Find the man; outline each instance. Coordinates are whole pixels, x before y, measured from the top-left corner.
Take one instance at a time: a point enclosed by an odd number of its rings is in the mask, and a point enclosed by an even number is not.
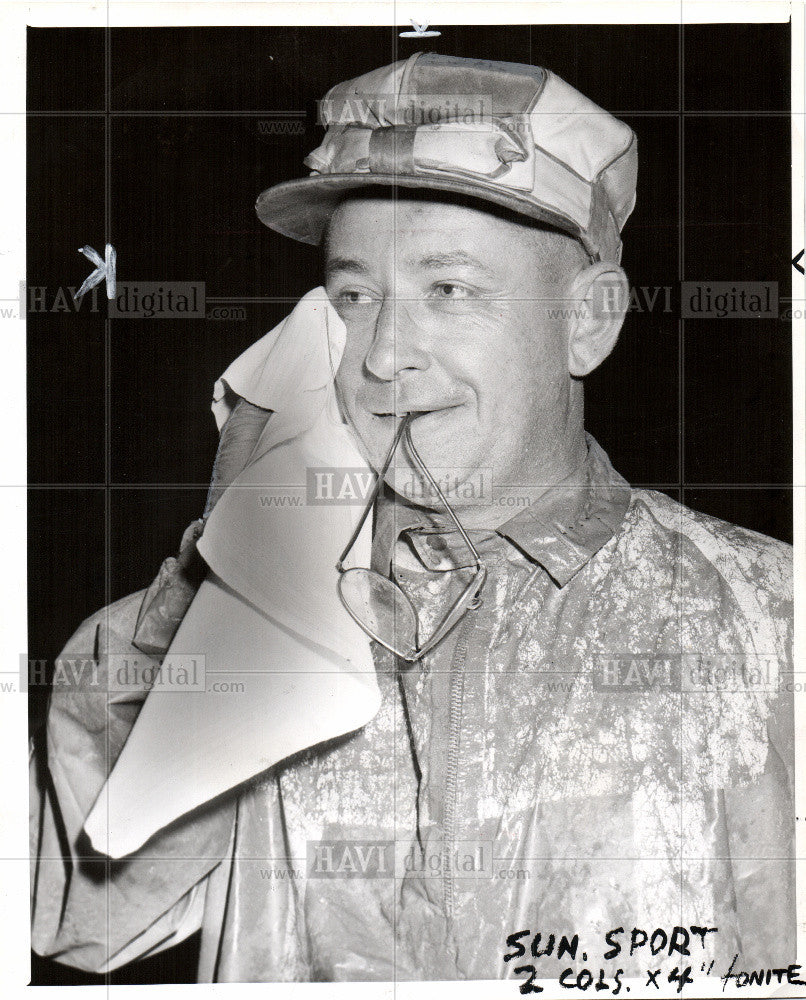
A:
[[[551,73],[537,67],[421,55],[337,86],[326,96],[326,140],[307,160],[313,175],[264,192],[257,204],[262,221],[293,238],[325,243],[325,292],[346,330],[334,385],[339,411],[365,460],[380,473],[369,568],[358,564],[331,580],[354,619],[373,637],[381,707],[364,726],[294,754],[177,822],[112,867],[68,836],[68,875],[40,862],[35,886],[34,943],[37,950],[83,968],[107,970],[176,942],[202,927],[199,981],[378,980],[530,978],[605,966],[605,934],[682,927],[702,962],[787,965],[793,957],[792,723],[775,679],[791,667],[790,551],[778,542],[696,513],[653,491],[631,490],[583,427],[583,379],[610,353],[620,330],[627,285],[620,263],[620,234],[635,197],[636,149],[632,132]],[[86,622],[72,648],[145,648],[154,587]],[[77,753],[87,732],[110,727],[108,758],[114,761],[138,712],[85,699],[60,707],[65,753]],[[219,489],[255,458],[254,445],[273,406],[244,389],[221,438],[234,468],[219,472]],[[58,852],[59,797],[50,791],[36,817],[34,853]],[[184,576],[179,600],[165,600],[154,633],[173,629],[197,586]],[[648,961],[640,950],[614,954],[607,975],[640,973]],[[205,526],[199,547],[217,575],[217,568]],[[556,955],[562,936],[582,943]],[[247,445],[228,451],[243,428]]]

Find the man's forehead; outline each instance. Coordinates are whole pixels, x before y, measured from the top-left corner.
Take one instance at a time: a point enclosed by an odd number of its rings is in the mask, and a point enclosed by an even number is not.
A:
[[[329,269],[348,259],[359,260],[365,256],[370,257],[384,247],[392,248],[399,257],[399,263],[420,267],[477,266],[489,256],[491,239],[496,245],[506,244],[523,245],[528,243],[530,234],[527,227],[498,217],[481,209],[448,203],[439,200],[376,198],[359,198],[346,200],[334,214],[327,233],[326,254]]]

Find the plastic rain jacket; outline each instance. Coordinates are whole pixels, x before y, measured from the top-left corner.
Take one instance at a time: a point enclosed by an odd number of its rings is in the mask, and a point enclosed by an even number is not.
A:
[[[306,751],[162,830],[130,858],[112,862],[90,850],[80,828],[146,696],[53,691],[45,751],[34,752],[32,769],[33,949],[89,971],[106,971],[202,931],[198,981],[496,979],[528,961],[545,977],[582,964],[552,955],[506,962],[508,934],[579,935],[583,948],[599,959],[610,928],[714,926],[704,958],[727,964],[737,952],[744,968],[794,960],[794,857],[791,696],[786,690],[792,647],[791,549],[781,543],[689,510],[658,492],[629,488],[591,438],[583,485],[554,490],[494,532],[472,533],[489,572],[482,603],[423,661],[406,666],[379,649],[375,657],[383,699],[378,715],[360,731]],[[372,556],[377,569],[392,569],[417,606],[425,633],[462,584],[465,555],[455,533],[419,511],[379,505]],[[104,651],[129,652],[143,593],[126,598],[85,621],[63,653],[93,649],[101,671]],[[641,962],[621,955],[612,965],[637,975]]]

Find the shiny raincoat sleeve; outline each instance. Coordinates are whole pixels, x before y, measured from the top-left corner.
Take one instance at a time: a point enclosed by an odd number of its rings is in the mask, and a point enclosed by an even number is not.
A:
[[[109,655],[129,656],[145,665],[153,663],[126,638],[132,635],[143,595],[140,591],[87,618],[65,647],[59,662],[76,665],[67,686],[54,681],[44,739],[34,746],[31,765],[32,948],[39,954],[87,971],[102,973],[181,941],[201,925],[207,877],[228,850],[234,805],[225,803],[203,807],[152,837],[138,852],[117,862],[95,852],[81,828],[132,727],[147,693],[146,689],[122,693],[108,691]]]
[[[783,690],[775,701],[767,723],[769,741],[765,769],[758,779],[748,785],[724,790],[724,801],[729,853],[738,921],[738,933],[743,969],[795,962],[795,900],[796,874],[794,832],[794,733],[792,692]]]
[[[198,521],[187,530],[181,548],[192,571],[180,560],[166,559],[151,587],[113,604],[85,620],[58,658],[70,662],[70,686],[53,685],[45,733],[31,754],[30,823],[32,947],[39,954],[91,972],[105,972],[180,942],[201,926],[209,874],[226,854],[234,815],[233,802],[195,811],[156,835],[131,857],[115,862],[95,853],[82,827],[135,722],[148,689],[108,695],[109,655],[135,659],[144,667],[158,663],[145,654],[157,656],[166,650],[202,578],[194,567],[195,541],[202,524]],[[222,429],[205,516],[246,463],[270,413],[232,394]]]

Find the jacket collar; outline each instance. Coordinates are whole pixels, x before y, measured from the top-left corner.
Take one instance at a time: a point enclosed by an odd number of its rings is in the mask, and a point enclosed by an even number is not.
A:
[[[542,566],[561,588],[613,537],[620,526],[630,501],[630,486],[613,468],[607,455],[591,435],[586,435],[588,450],[582,468],[547,491],[528,507],[524,508],[493,531],[468,531],[475,545],[496,536],[505,539],[532,561]],[[419,559],[428,569],[437,570],[467,565],[468,553],[452,523],[444,516],[382,494],[376,506],[371,566],[385,575],[389,574],[393,552],[399,537],[406,535]],[[456,562],[445,561],[452,553],[456,553]]]

